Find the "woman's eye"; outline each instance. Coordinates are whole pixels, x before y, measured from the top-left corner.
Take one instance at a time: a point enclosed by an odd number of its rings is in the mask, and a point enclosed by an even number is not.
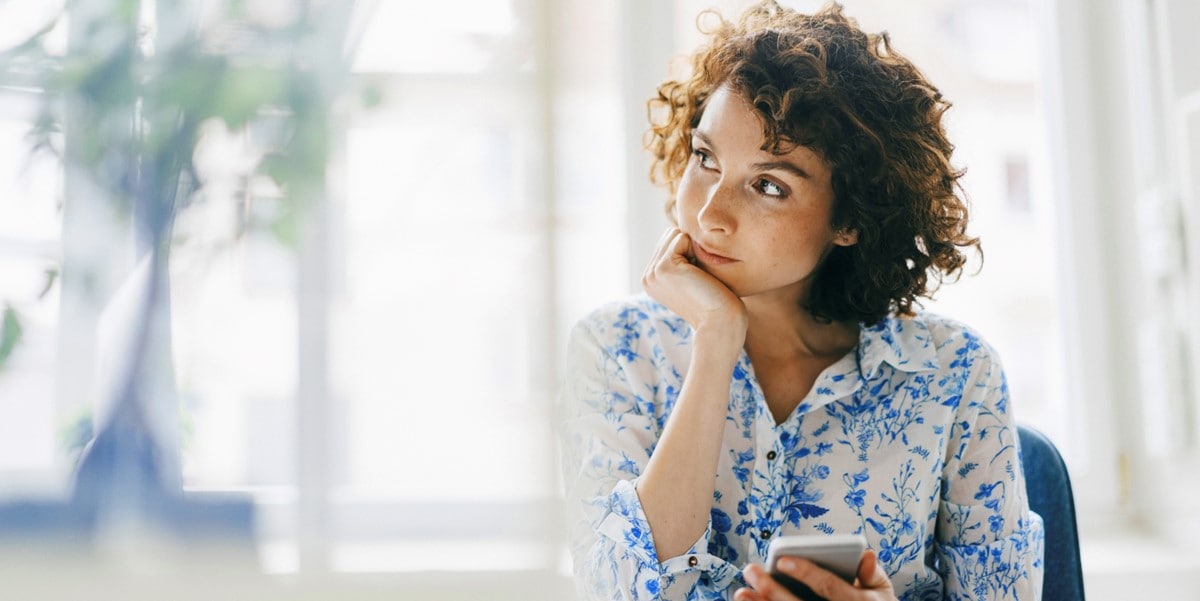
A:
[[[786,196],[786,194],[780,186],[772,181],[763,179],[759,181],[758,185],[760,192],[767,196],[782,198]]]
[[[693,154],[696,156],[701,167],[707,169],[715,169],[716,167],[715,161],[705,151],[696,149],[698,150],[693,150]]]

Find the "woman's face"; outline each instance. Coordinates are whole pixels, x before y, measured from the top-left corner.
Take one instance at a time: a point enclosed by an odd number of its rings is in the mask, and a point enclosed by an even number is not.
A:
[[[764,295],[783,296],[789,301],[804,300],[814,270],[833,245],[854,245],[857,236],[852,232],[835,233],[831,227],[833,199],[831,173],[822,158],[808,148],[798,146],[783,154],[773,154],[763,149],[765,142],[762,122],[743,95],[723,85],[710,98],[692,138],[693,153],[680,181],[674,215],[678,227],[692,238],[696,264],[729,287],[740,298]]]

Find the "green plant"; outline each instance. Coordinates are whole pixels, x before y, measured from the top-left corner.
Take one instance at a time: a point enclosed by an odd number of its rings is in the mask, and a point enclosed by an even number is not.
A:
[[[245,3],[230,2],[221,18],[198,24],[184,2],[173,0],[154,1],[155,25],[142,28],[139,17],[148,5],[145,0],[94,0],[69,4],[72,42],[65,57],[48,56],[43,47],[50,25],[4,56],[5,70],[25,75],[30,83],[46,92],[32,132],[36,148],[57,153],[67,165],[79,167],[123,215],[131,215],[152,231],[168,232],[175,212],[188,204],[202,186],[193,154],[206,123],[215,118],[237,133],[256,126],[276,134],[260,148],[262,158],[248,175],[265,175],[278,184],[287,204],[279,220],[290,221],[323,186],[331,108],[348,81],[338,37],[329,24],[346,23],[345,9],[340,3],[324,3],[319,10],[298,2],[295,17],[284,24],[266,25],[250,21]]]
[[[23,331],[15,309],[10,305],[6,304],[0,319],[0,369],[2,369],[13,350],[20,341],[23,334]]]
[[[170,349],[168,269],[173,226],[180,211],[204,197],[205,173],[197,162],[196,147],[216,128],[238,135],[255,159],[242,175],[245,182],[270,182],[271,219],[250,226],[266,228],[287,244],[297,244],[305,212],[322,197],[335,109],[346,95],[350,78],[343,53],[351,3],[297,1],[279,4],[292,9],[269,20],[258,19],[250,2],[230,0],[201,19],[194,4],[175,0],[80,0],[68,3],[70,42],[65,56],[49,55],[43,42],[54,26],[52,22],[24,43],[0,55],[0,66],[8,79],[18,79],[43,92],[31,134],[36,150],[57,154],[69,174],[106,202],[114,216],[133,229],[136,255],[150,259],[151,286],[135,328],[128,387],[113,400],[144,414],[146,402],[175,411],[173,392],[138,390],[140,373],[164,370],[171,383]],[[0,365],[10,354],[22,336],[18,315],[6,308],[0,339]],[[69,264],[62,266],[63,279],[90,277]],[[156,420],[137,418],[125,423],[153,427]],[[178,420],[157,420],[159,427],[172,427]],[[106,425],[94,424],[97,437]],[[75,202],[69,190],[65,204]]]

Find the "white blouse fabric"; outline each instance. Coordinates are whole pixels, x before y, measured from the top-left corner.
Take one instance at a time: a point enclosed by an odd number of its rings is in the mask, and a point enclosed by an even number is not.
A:
[[[751,562],[764,562],[769,541],[783,535],[863,533],[886,570],[900,599],[1038,599],[1041,591],[1043,539],[1041,518],[1029,511],[1007,385],[994,349],[961,323],[926,313],[910,318],[889,317],[862,328],[858,345],[820,375],[809,393],[784,423],[776,425],[744,351],[731,374],[728,409],[708,528],[684,555],[671,558],[657,558],[651,531],[633,485],[648,462],[683,385],[692,349],[692,330],[684,320],[646,296],[598,308],[576,325],[570,337],[562,401],[562,463],[576,585],[583,599],[728,599],[745,583],[739,570]]]

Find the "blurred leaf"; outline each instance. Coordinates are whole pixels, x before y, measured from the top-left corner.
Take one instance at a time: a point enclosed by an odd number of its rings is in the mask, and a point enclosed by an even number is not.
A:
[[[300,221],[298,212],[293,210],[289,210],[276,219],[270,224],[269,229],[278,241],[290,248],[298,248],[300,240]]]
[[[59,84],[74,94],[85,103],[101,109],[113,107],[121,108],[132,106],[137,98],[137,90],[135,84],[140,53],[134,40],[126,40],[99,54],[74,55],[65,61]]]
[[[0,369],[2,369],[9,358],[16,345],[22,339],[23,331],[17,313],[10,305],[6,305],[3,313],[2,324],[0,327]]]
[[[93,421],[91,405],[83,404],[75,409],[59,428],[59,437],[61,448],[70,455],[75,455],[83,449],[93,437]]]
[[[214,94],[215,108],[215,115],[223,118],[232,130],[243,126],[264,107],[282,105],[285,101],[286,75],[277,70],[258,67],[244,67],[229,70]]]
[[[61,125],[50,110],[41,110],[35,120],[33,125],[27,135],[32,149],[31,158],[33,154],[43,151],[48,152],[57,157],[61,157],[61,149],[54,144],[55,137],[61,134]]]
[[[56,282],[59,275],[59,269],[55,267],[50,267],[44,270],[45,282],[42,289],[36,297],[40,300],[44,299],[51,290]]]
[[[269,177],[282,190],[287,190],[287,185],[291,178],[292,165],[282,153],[277,151],[266,153],[261,159],[258,167],[258,171]]]
[[[364,108],[374,108],[380,105],[383,100],[383,95],[382,88],[377,84],[372,83],[365,86],[362,90],[360,102]]]
[[[218,87],[228,68],[226,60],[221,57],[196,53],[191,48],[175,50],[156,65],[157,70],[146,84],[146,91],[155,101],[156,105],[193,109],[199,109],[199,113],[211,113],[211,109],[206,110],[207,106],[212,104],[211,96]]]
[[[117,0],[112,4],[111,13],[111,17],[122,23],[135,23],[140,9],[141,0]]]

